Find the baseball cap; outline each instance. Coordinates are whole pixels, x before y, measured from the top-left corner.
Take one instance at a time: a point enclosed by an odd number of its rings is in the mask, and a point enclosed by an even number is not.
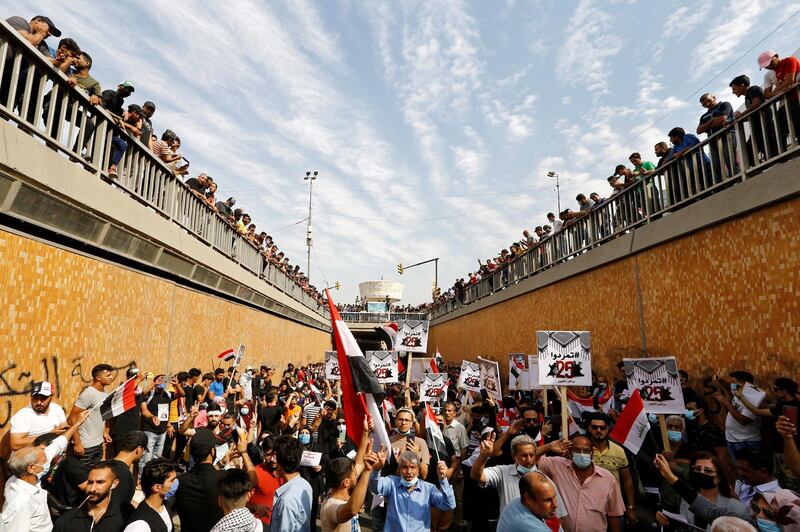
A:
[[[135,92],[135,88],[133,82],[129,80],[125,80],[119,84],[120,86],[128,88],[132,91],[130,92]]]
[[[246,371],[250,371],[255,369],[254,368],[252,365],[248,365],[247,367],[246,365]]]
[[[39,20],[48,24],[51,35],[55,37],[61,37],[62,33],[55,25],[50,18],[42,15],[38,15],[32,18],[35,20]]]
[[[778,55],[777,51],[771,50],[764,50],[758,57],[758,63],[760,68],[764,68],[768,66],[771,62],[774,56]]]
[[[211,430],[203,428],[198,428],[192,438],[190,444],[190,453],[194,456],[207,456],[216,445],[216,438]]]
[[[48,396],[48,397],[52,395],[52,386],[50,382],[44,381],[34,383],[32,388],[31,395],[37,395]]]

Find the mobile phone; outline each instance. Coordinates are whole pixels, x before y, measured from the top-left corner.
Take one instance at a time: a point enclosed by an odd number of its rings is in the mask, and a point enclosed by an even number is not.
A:
[[[782,414],[788,418],[789,418],[790,422],[796,426],[798,422],[798,406],[784,405]]]
[[[415,437],[413,436],[407,436],[406,439],[408,443],[414,444],[415,442]]]

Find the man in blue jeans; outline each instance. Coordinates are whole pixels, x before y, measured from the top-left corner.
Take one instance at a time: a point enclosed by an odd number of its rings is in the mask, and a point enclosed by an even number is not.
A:
[[[123,113],[122,118],[118,123],[122,130],[137,138],[141,135],[141,131],[142,117],[144,116],[144,112],[138,104],[130,104],[127,111]],[[117,171],[117,167],[121,159],[127,148],[128,143],[119,132],[115,131],[111,139],[112,149],[110,164],[108,171],[109,177],[116,179],[118,176]]]
[[[173,397],[166,391],[167,382],[164,375],[158,375],[154,380],[155,386],[148,396],[141,402],[142,420],[142,430],[147,437],[147,446],[140,462],[139,474],[141,479],[141,473],[145,465],[152,459],[162,457],[168,424],[170,403]]]

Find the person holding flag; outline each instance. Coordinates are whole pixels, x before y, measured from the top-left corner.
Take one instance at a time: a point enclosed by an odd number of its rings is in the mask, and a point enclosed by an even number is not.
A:
[[[440,460],[448,464],[446,474],[448,481],[452,484],[453,476],[458,469],[459,459],[452,441],[443,433],[444,425],[444,416],[440,414],[435,414],[429,402],[425,402],[425,427],[428,447],[431,451],[431,458],[429,462],[428,473],[425,480],[434,485],[438,480],[437,464]],[[449,511],[444,512],[432,507],[432,531],[438,530],[445,531],[449,530],[453,517],[453,512]]]

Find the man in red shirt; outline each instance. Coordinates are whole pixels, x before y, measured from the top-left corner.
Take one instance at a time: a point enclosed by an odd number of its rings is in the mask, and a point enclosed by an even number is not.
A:
[[[277,464],[275,453],[273,449],[273,440],[272,436],[267,436],[260,442],[264,457],[264,462],[255,468],[258,479],[258,483],[246,507],[268,528],[271,520],[275,491],[285,482],[275,474]]]
[[[787,91],[791,86],[791,91],[788,95],[788,109],[774,109],[778,115],[778,123],[780,134],[779,140],[783,152],[787,147],[787,139],[791,134],[786,114],[790,114],[794,131],[794,138],[788,138],[793,144],[800,134],[800,100],[798,96],[798,87],[794,86],[800,78],[800,61],[794,56],[781,59],[775,50],[766,50],[759,55],[758,60],[759,66],[775,72],[777,84],[770,96],[775,96]]]

